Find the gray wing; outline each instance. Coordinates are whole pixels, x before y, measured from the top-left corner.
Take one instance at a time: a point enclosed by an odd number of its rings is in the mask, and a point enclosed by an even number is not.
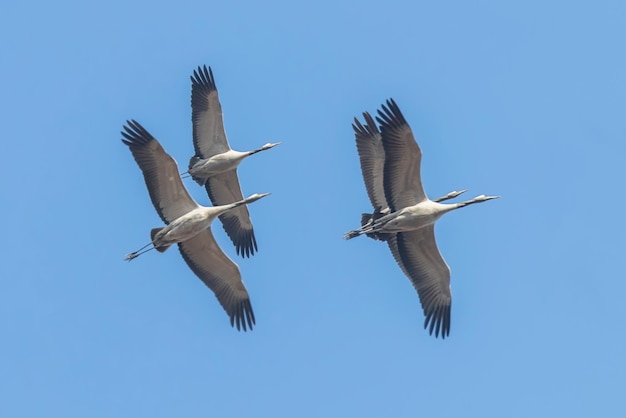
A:
[[[398,233],[387,242],[396,261],[412,283],[418,293],[425,316],[424,328],[428,328],[431,335],[434,330],[436,338],[441,331],[442,339],[449,335],[450,330],[451,310],[450,269],[437,248],[434,232],[434,226],[430,225],[413,231]]]
[[[248,257],[252,255],[258,250],[254,232],[247,205],[242,205],[220,215],[219,217],[226,232],[235,246],[237,254],[243,257]],[[209,177],[205,186],[211,201],[214,206],[229,204],[243,199],[243,197],[236,170],[233,170]]]
[[[410,127],[393,99],[389,99],[386,106],[382,104],[382,110],[379,110],[377,120],[380,124],[383,145],[385,153],[384,178],[384,188],[387,201],[394,212],[406,207],[415,205],[427,198],[422,186],[420,171],[422,153],[414,138]]]
[[[122,142],[127,145],[141,170],[152,202],[161,219],[167,224],[198,207],[197,203],[191,198],[183,184],[175,161],[163,148],[157,140],[144,128],[137,122],[133,120],[127,122],[121,133],[124,138]]]
[[[191,269],[215,294],[218,300],[230,318],[231,326],[236,326],[238,330],[252,330],[255,320],[254,314],[248,293],[242,280],[238,266],[223,252],[214,239],[210,227],[202,232],[190,239],[178,244],[182,256]]]
[[[368,112],[362,113],[366,123],[364,127],[356,117],[352,126],[355,133],[355,137],[357,149],[359,155],[362,174],[369,198],[375,210],[380,211],[388,207],[388,204],[385,196],[383,182],[383,175],[385,155],[380,133],[373,119]]]
[[[191,102],[192,116],[193,140],[196,156],[205,159],[217,154],[220,154],[230,149],[226,136],[223,120],[222,111],[214,79],[211,68],[203,67],[198,67],[191,78],[192,84]]]
[[[405,268],[400,257],[397,241],[397,234],[390,234],[385,237],[388,245],[396,262],[406,276],[410,277],[408,272]]]

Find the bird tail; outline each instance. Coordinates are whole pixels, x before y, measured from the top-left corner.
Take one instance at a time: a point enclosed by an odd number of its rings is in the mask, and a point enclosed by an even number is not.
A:
[[[205,185],[208,179],[208,177],[204,176],[199,176],[193,173],[192,170],[197,163],[202,159],[198,156],[194,156],[190,158],[190,159],[188,167],[188,172],[192,179],[201,186]]]
[[[378,219],[385,215],[378,210],[373,213],[362,213],[361,224],[362,227],[359,235],[364,233],[364,229],[372,224]],[[366,236],[375,240],[386,241],[389,239],[390,234],[385,234],[374,232],[365,233]],[[350,232],[356,232],[355,230]]]
[[[153,228],[150,233],[152,242],[153,242],[154,244],[156,235],[162,230],[165,228],[161,227],[159,228]],[[163,244],[159,246],[155,245],[155,249],[159,252],[164,252],[171,246],[171,242],[170,244]]]
[[[201,160],[201,158],[197,156],[192,156],[190,159],[188,167],[189,171],[190,170]]]
[[[372,232],[366,233],[365,230],[367,229],[372,230],[369,228],[376,218],[376,212],[374,213],[362,213],[361,218],[361,228],[356,230],[351,230],[344,234],[344,239],[348,240],[359,236],[364,234],[369,237],[375,239],[377,234],[371,233]]]

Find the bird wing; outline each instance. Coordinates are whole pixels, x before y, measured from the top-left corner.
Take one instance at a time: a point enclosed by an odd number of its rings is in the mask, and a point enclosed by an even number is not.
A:
[[[380,133],[373,119],[369,113],[363,113],[366,124],[362,125],[356,117],[352,126],[355,133],[355,137],[357,149],[359,155],[362,174],[369,198],[375,210],[381,210],[387,208],[388,204],[385,195],[383,183],[383,175],[385,155]]]
[[[191,78],[192,84],[191,104],[192,110],[193,140],[196,156],[205,159],[217,154],[220,154],[230,149],[225,132],[221,106],[211,68],[203,67],[198,67]]]
[[[226,232],[235,246],[237,254],[243,257],[254,255],[257,250],[257,245],[252,224],[247,205],[242,205],[220,215],[219,217]],[[243,199],[236,169],[225,172],[209,177],[205,186],[208,194],[214,206],[229,204]]]
[[[124,127],[121,133],[124,138],[122,142],[127,145],[141,170],[152,202],[161,219],[167,224],[198,207],[197,203],[189,195],[181,180],[176,162],[163,148],[157,140],[144,128],[137,122],[131,119]]]
[[[435,331],[435,337],[441,332],[442,338],[448,337],[450,330],[451,304],[450,277],[450,269],[437,248],[434,232],[434,224],[412,231],[398,233],[387,242],[396,261],[412,283],[418,293],[425,316],[424,328],[428,327],[431,334]]]
[[[243,330],[252,329],[255,323],[255,319],[249,296],[244,284],[238,267],[221,249],[216,242],[209,227],[192,238],[178,244],[182,257],[191,269],[215,294],[218,300],[230,318],[231,325]]]
[[[414,138],[410,127],[393,99],[389,99],[386,106],[382,104],[382,110],[379,110],[377,120],[380,124],[383,145],[385,154],[384,175],[384,188],[387,201],[394,212],[406,207],[415,205],[427,198],[422,186],[420,171],[422,153]]]
[[[405,268],[400,257],[398,248],[397,239],[397,234],[390,234],[386,237],[386,241],[391,251],[394,258],[398,265],[406,276],[409,277],[409,273]]]

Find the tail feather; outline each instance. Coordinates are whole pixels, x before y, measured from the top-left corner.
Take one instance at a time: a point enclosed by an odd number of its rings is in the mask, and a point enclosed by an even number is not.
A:
[[[191,170],[201,159],[201,158],[197,156],[192,156],[194,157],[191,157],[189,162],[188,169]]]
[[[208,177],[201,176],[197,176],[192,174],[191,177],[198,185],[203,186],[205,185],[208,179]]]
[[[373,222],[374,220],[374,214],[370,213],[362,213],[361,221],[361,225],[362,227],[367,225]]]
[[[159,227],[161,228],[153,228],[150,233],[152,241],[154,245],[156,235],[162,230],[165,228],[163,227]],[[170,244],[163,244],[159,246],[155,245],[155,249],[159,252],[164,252],[172,245]]]
[[[193,173],[192,170],[201,159],[201,158],[197,156],[194,156],[190,158],[190,159],[188,167],[188,172],[192,179],[201,186],[205,185],[208,179],[209,178],[205,176],[201,176]]]
[[[362,230],[367,226],[371,225],[378,219],[386,215],[386,214],[378,210],[373,213],[362,213],[361,224],[362,228],[360,234],[363,234]],[[387,234],[375,232],[371,232],[369,233],[365,233],[366,236],[375,240],[386,241],[390,238],[391,234]]]
[[[385,242],[389,240],[394,234],[388,233],[373,233],[371,234],[367,234],[368,237]]]

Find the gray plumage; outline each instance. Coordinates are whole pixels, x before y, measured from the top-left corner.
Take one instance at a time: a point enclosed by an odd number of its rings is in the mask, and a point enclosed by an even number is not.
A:
[[[237,173],[237,168],[242,161],[249,156],[274,147],[280,143],[269,143],[256,150],[244,152],[236,151],[231,149],[225,133],[221,106],[211,67],[204,66],[197,69],[191,78],[192,84],[191,102],[192,114],[193,141],[195,154],[190,160],[187,173],[200,185],[204,186],[213,205],[223,205],[241,200],[243,196]],[[236,248],[236,252],[243,257],[252,256],[258,249],[253,227],[247,207],[242,206],[219,216],[225,230]]]
[[[255,319],[248,293],[242,280],[238,266],[220,249],[212,234],[210,226],[213,220],[218,216],[258,200],[268,194],[257,194],[226,205],[207,207],[200,206],[191,197],[182,183],[176,162],[150,133],[137,122],[128,120],[122,131],[122,142],[127,145],[141,170],[153,205],[166,226],[151,230],[151,243],[126,256],[128,261],[154,248],[163,253],[173,244],[178,244],[179,250],[183,258],[195,274],[213,291],[230,318],[231,325],[243,330],[252,329]]]
[[[424,327],[437,337],[449,337],[451,317],[450,269],[437,248],[434,232],[434,224],[445,213],[468,205],[493,199],[500,196],[480,196],[465,202],[450,204],[438,203],[461,195],[465,190],[451,192],[435,200],[428,199],[421,182],[420,170],[422,153],[409,126],[396,103],[390,98],[378,113],[377,121],[380,125],[380,131],[370,114],[364,112],[365,126],[356,119],[353,125],[364,181],[375,213],[362,215],[361,228],[346,233],[344,237],[350,239],[364,234],[372,238],[386,241],[396,262],[411,281],[419,296],[425,316]]]

